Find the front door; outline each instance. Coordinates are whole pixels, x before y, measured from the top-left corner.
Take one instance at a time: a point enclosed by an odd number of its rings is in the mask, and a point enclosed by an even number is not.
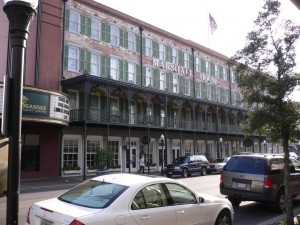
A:
[[[126,153],[125,160],[126,158],[126,165],[125,172],[129,173],[133,172],[137,172],[139,168],[138,167],[138,161],[137,148],[136,141],[131,141],[131,144],[130,148],[127,148]]]

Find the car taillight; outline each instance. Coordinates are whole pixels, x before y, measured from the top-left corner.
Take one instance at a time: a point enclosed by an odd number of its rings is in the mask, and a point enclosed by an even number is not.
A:
[[[220,181],[222,184],[224,177],[224,176],[223,172],[221,172],[220,177]]]
[[[264,181],[264,188],[270,189],[271,187],[272,189],[272,184],[273,186],[272,181],[270,178],[265,178]]]
[[[68,225],[85,225],[83,223],[75,219],[76,220],[74,220]]]
[[[30,211],[31,207],[30,207],[27,214],[27,219],[26,220],[27,224],[30,224]]]

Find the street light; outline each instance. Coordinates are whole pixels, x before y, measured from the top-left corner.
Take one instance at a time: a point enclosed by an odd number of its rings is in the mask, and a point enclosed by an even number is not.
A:
[[[222,159],[222,145],[223,139],[221,138],[219,139],[220,147],[220,156]]]
[[[30,23],[36,14],[36,8],[38,4],[38,0],[4,0],[5,5],[4,5],[3,10],[7,15],[9,22],[9,35],[11,46],[11,50],[9,74],[5,77],[5,85],[6,93],[4,96],[3,109],[4,114],[2,118],[2,121],[8,122],[4,126],[2,125],[2,133],[9,138],[8,172],[7,189],[7,216],[6,221],[7,225],[18,225],[19,199],[20,170],[21,140],[22,101],[23,89],[23,82],[25,66],[25,57],[27,41],[29,33],[29,27]]]
[[[163,134],[162,133],[160,137],[162,149],[162,164],[161,175],[165,174],[164,173],[164,144],[165,138]]]

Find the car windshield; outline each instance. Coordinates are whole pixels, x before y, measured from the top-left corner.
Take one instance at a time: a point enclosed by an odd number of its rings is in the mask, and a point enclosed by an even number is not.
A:
[[[175,159],[174,162],[175,163],[188,163],[189,161],[189,157],[179,157]]]
[[[104,181],[89,180],[77,186],[60,196],[58,199],[62,201],[86,207],[95,208],[106,208],[125,191],[128,187],[117,184],[104,182]]]
[[[224,159],[222,158],[219,158],[215,159],[211,162],[216,163],[223,163],[224,161]]]
[[[231,158],[227,163],[225,167],[225,170],[228,171],[238,172],[242,173],[257,174],[265,174],[266,168],[265,160],[261,158],[248,156],[246,157],[231,157]]]

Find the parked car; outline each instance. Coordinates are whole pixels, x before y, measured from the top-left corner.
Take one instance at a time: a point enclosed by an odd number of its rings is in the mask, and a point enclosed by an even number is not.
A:
[[[227,196],[229,200],[234,206],[238,206],[243,201],[252,201],[272,203],[276,210],[282,212],[285,210],[284,197],[285,199],[284,184],[284,168],[283,155],[265,154],[252,154],[250,155],[238,155],[232,156],[223,169],[221,176],[220,189],[220,193]],[[290,158],[291,171],[290,184],[291,195],[296,196],[300,194],[299,185],[300,187],[300,163],[293,158]]]
[[[223,168],[226,164],[229,161],[230,157],[226,157],[224,158],[217,158],[212,161],[209,165],[210,165],[210,172],[222,172]]]
[[[43,224],[60,225],[92,225],[99,224],[112,225],[121,224],[138,225],[142,224],[157,225],[185,225],[196,224],[219,225],[232,225],[234,213],[231,203],[227,200],[195,192],[187,186],[179,181],[160,176],[149,176],[123,173],[105,175],[93,178],[82,183],[58,197],[35,203],[29,209],[27,221],[24,225],[39,225]]]
[[[170,164],[168,164],[164,170],[164,174],[165,173],[167,177],[171,177],[174,175],[182,175],[180,176],[187,178],[185,177],[191,176],[192,173],[196,173],[197,172],[204,176],[208,173],[210,172],[210,168],[209,163],[207,159],[204,155],[193,155],[189,156],[181,156],[177,158]]]

